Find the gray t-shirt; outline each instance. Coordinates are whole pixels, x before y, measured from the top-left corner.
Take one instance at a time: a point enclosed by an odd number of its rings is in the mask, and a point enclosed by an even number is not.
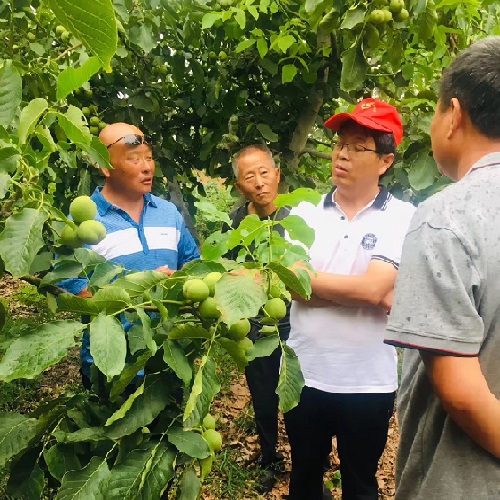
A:
[[[439,500],[500,499],[500,461],[479,446],[455,424],[442,407],[429,382],[418,349],[425,349],[451,356],[478,356],[483,373],[493,394],[500,400],[500,152],[485,156],[457,183],[449,186],[420,205],[415,214],[405,241],[395,291],[395,300],[387,328],[386,343],[406,347],[401,386],[398,397],[398,414],[401,430],[396,476],[397,500]]]

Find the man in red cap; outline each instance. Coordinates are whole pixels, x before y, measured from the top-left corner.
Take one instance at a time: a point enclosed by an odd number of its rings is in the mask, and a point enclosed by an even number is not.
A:
[[[396,351],[383,342],[402,245],[414,208],[411,204],[400,201],[379,185],[379,179],[393,164],[397,144],[401,143],[403,131],[401,119],[395,107],[376,99],[370,98],[360,102],[351,113],[337,114],[328,119],[325,126],[337,132],[332,150],[332,179],[334,187],[317,207],[305,202],[291,212],[306,220],[315,231],[315,241],[310,250],[312,296],[310,301],[294,300],[291,309],[291,330],[288,345],[293,348],[299,359],[305,382],[299,405],[284,416],[291,447],[292,463],[289,498],[295,500],[318,500],[332,497],[323,493],[324,462],[332,448],[332,437],[336,435],[344,500],[378,500],[378,485],[375,476],[379,459],[384,449],[398,381]]]

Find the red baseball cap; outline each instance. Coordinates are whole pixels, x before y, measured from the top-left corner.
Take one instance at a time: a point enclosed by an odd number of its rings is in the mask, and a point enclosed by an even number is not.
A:
[[[358,103],[352,113],[341,113],[331,116],[325,123],[325,127],[332,129],[338,132],[343,124],[348,120],[352,120],[362,126],[379,131],[393,134],[397,145],[401,143],[403,134],[403,130],[401,118],[396,108],[393,106],[377,99],[371,98],[367,98]]]

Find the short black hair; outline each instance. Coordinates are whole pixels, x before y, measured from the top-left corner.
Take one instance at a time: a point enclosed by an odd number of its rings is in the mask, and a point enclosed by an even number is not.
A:
[[[458,99],[462,108],[469,116],[473,125],[484,135],[491,138],[500,138],[500,132],[500,36],[493,36],[474,43],[469,47],[461,52],[444,71],[440,84],[439,96],[441,109],[446,110],[450,107],[452,98]]]
[[[396,154],[397,148],[396,142],[393,134],[384,132],[374,131],[370,131],[375,143],[375,148],[378,154]]]

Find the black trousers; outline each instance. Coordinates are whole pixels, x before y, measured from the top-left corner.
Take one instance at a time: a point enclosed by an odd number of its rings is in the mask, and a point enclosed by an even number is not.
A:
[[[275,392],[278,384],[281,353],[281,349],[277,348],[270,356],[257,358],[250,362],[245,371],[246,379],[251,395],[254,409],[256,425],[260,443],[262,456],[262,466],[270,464],[278,459],[276,451],[278,436],[278,396]]]
[[[304,387],[298,406],[285,414],[285,423],[291,447],[292,469],[290,480],[289,500],[322,500],[323,476],[325,459],[331,451],[333,435],[337,437],[337,446],[340,462],[343,500],[378,500],[378,486],[375,475],[387,440],[388,424],[394,408],[395,393],[332,394],[309,387]]]

